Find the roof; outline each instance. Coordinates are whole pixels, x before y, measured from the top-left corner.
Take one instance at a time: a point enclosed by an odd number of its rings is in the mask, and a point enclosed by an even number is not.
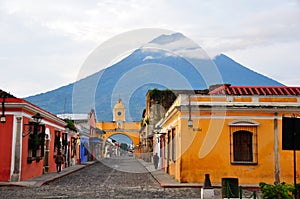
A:
[[[292,95],[296,96],[300,95],[300,87],[296,87],[278,86],[232,86],[228,84],[224,84],[214,89],[209,92],[210,95],[282,95]]]
[[[75,113],[64,113],[62,114],[57,114],[57,117],[64,119],[76,120],[77,121],[82,120],[87,121],[89,118],[89,114]]]

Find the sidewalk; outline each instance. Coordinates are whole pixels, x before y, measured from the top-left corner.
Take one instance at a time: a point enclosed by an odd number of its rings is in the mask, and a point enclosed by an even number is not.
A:
[[[155,170],[154,167],[153,163],[145,162],[145,161],[141,159],[137,159],[150,173],[153,177],[160,185],[161,187],[166,188],[202,188],[204,184],[198,183],[180,183],[173,178],[162,170],[161,169]],[[221,185],[214,185],[213,194],[214,192],[214,198],[222,198],[222,190]],[[252,195],[254,190],[257,190],[257,188],[251,189],[251,185],[249,190],[245,189],[243,190],[243,199],[246,198],[254,198]],[[257,192],[257,194],[261,194],[262,193]],[[249,197],[244,197],[245,196],[251,196]],[[201,198],[203,198],[202,195]]]
[[[54,172],[49,173],[33,178],[23,181],[15,182],[0,182],[0,186],[13,186],[32,187],[39,187],[49,182],[53,181],[58,178],[65,176],[82,169],[85,168],[85,167],[95,163],[95,161],[90,161],[92,162],[88,162],[77,165],[72,166],[62,169],[62,171],[60,173]]]
[[[153,177],[160,185],[161,187],[166,188],[182,188],[186,187],[195,188],[200,188],[204,185],[203,184],[197,183],[180,183],[177,181],[172,177],[163,171],[164,170],[158,169],[156,170],[154,167],[153,163],[145,162],[145,161],[141,159],[137,159],[150,173]]]

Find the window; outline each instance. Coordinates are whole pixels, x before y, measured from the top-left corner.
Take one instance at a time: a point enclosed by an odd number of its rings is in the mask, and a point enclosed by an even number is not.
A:
[[[55,156],[60,150],[61,152],[61,140],[60,142],[61,136],[61,132],[59,131],[55,131],[54,147],[54,152]]]
[[[76,140],[73,136],[71,139],[71,158],[75,158],[73,157],[76,156],[76,150],[77,142],[77,138]]]
[[[68,144],[69,144],[68,139],[68,134],[66,133],[62,133],[62,149],[65,154],[67,152]]]
[[[175,135],[176,137],[176,132],[175,128],[172,128],[172,130],[169,130],[167,136],[168,136],[167,139],[168,139],[167,144],[167,149],[168,153],[167,155],[169,156],[167,156],[170,161],[174,161],[175,163],[176,159],[176,142]]]
[[[230,130],[230,156],[231,164],[257,164],[258,159],[257,138],[257,128],[259,124],[260,123],[250,120],[237,120],[230,123],[229,122]]]
[[[253,140],[253,135],[251,132],[245,131],[238,131],[233,133],[233,141],[234,161],[239,161],[252,162],[253,160],[253,143],[252,138]]]
[[[34,160],[38,161],[44,156],[44,152],[45,134],[45,125],[41,125],[33,122],[30,122],[28,125],[26,124],[28,127],[29,136],[28,139],[28,155],[27,162],[30,163]]]
[[[176,136],[175,132],[175,128],[173,128],[172,131],[172,160],[175,161],[176,161],[176,143],[175,134]]]
[[[171,150],[170,152],[171,146],[170,148],[171,138],[171,131],[169,130],[167,134],[167,158],[168,162],[171,158],[170,154],[171,156]]]
[[[83,145],[84,156],[87,156],[89,153],[87,147],[88,149],[88,143],[86,142],[84,142]]]

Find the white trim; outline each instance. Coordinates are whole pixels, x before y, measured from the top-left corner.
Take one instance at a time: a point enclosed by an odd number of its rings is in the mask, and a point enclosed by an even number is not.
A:
[[[259,123],[255,121],[251,120],[235,120],[233,121],[228,123],[230,127],[231,126],[259,126]]]
[[[66,124],[65,123],[62,119],[51,113],[46,111],[46,110],[40,108],[26,101],[22,102],[8,102],[6,105],[7,108],[19,108],[27,110],[36,113],[34,112],[39,112],[42,116],[48,118],[46,119],[51,120],[56,121],[56,122],[61,124],[62,125]]]
[[[23,152],[22,148],[23,144],[22,134],[23,130],[23,120],[22,116],[18,115],[16,115],[16,121],[18,116],[19,117],[21,118],[20,125],[21,125],[20,128],[20,136],[19,134],[20,138],[20,149],[19,154],[20,152],[19,168],[19,177],[18,181],[20,181],[22,169],[22,161],[23,155],[22,150]],[[17,131],[16,132],[17,134]]]
[[[10,170],[10,174],[9,178],[10,177],[13,175],[14,169],[14,165],[15,157],[14,159],[15,154],[15,150],[16,146],[15,146],[17,130],[17,122],[16,115],[14,115],[13,120],[12,138],[12,143],[11,143],[12,145],[11,150],[12,148],[11,155],[11,161],[10,168],[11,166]]]
[[[11,160],[10,177],[13,175],[15,166],[15,162],[16,146],[17,132],[18,126],[17,118],[19,117],[21,118],[20,123],[20,132],[21,130],[19,137],[20,135],[19,141],[20,139],[20,145],[19,152],[20,156],[19,167],[18,167],[19,169],[18,174],[19,172],[19,177],[18,182],[20,179],[21,172],[22,160],[22,129],[23,119],[21,115],[16,115],[18,114],[14,115],[13,120],[12,138],[12,147]]]
[[[298,107],[300,106],[299,102],[234,102],[226,101],[222,102],[214,101],[210,101],[196,102],[192,101],[191,104],[192,106],[196,105],[201,106],[219,106],[228,107],[228,108],[233,106],[234,107],[240,107],[238,106],[247,107],[254,107],[252,106],[259,107],[267,106],[274,107],[284,107],[289,106],[294,107]],[[182,102],[181,106],[186,104],[184,104]]]
[[[268,120],[276,118],[280,120],[281,119],[282,119],[281,117],[269,116],[229,116],[223,115],[225,116],[192,116],[191,120],[192,119],[237,119],[244,120],[259,119],[263,119]],[[189,116],[180,116],[180,119],[189,119]]]
[[[177,118],[170,124],[161,130],[164,130],[162,131],[166,130],[170,130],[176,126],[178,125],[174,125],[179,121],[181,121],[179,120],[183,118],[179,117]],[[166,122],[162,121],[163,122],[158,125],[162,127],[165,123]]]
[[[50,130],[49,128],[45,128],[45,134],[48,135],[48,140],[52,141],[50,140],[52,140]]]
[[[57,128],[59,130],[65,130],[65,128],[52,123],[47,121],[42,120],[41,123],[44,124]]]
[[[6,112],[6,115],[12,115],[20,117],[25,117],[29,119],[33,118],[32,117],[32,115],[22,112]],[[60,130],[64,130],[66,128],[56,125],[58,124],[55,124],[44,119],[43,118],[41,122],[42,124],[46,124],[48,125],[56,128]],[[23,130],[23,128],[20,129]],[[23,118],[22,119],[23,121]]]

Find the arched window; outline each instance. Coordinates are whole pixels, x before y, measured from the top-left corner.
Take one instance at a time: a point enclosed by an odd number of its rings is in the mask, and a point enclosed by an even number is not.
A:
[[[234,161],[240,162],[238,161],[245,162],[253,162],[253,133],[248,131],[244,131],[242,130],[233,133],[233,150],[234,154],[233,155]]]
[[[251,120],[235,120],[229,123],[230,129],[230,158],[231,164],[257,164],[258,162],[258,139],[257,141],[258,129],[259,123],[255,121]]]

